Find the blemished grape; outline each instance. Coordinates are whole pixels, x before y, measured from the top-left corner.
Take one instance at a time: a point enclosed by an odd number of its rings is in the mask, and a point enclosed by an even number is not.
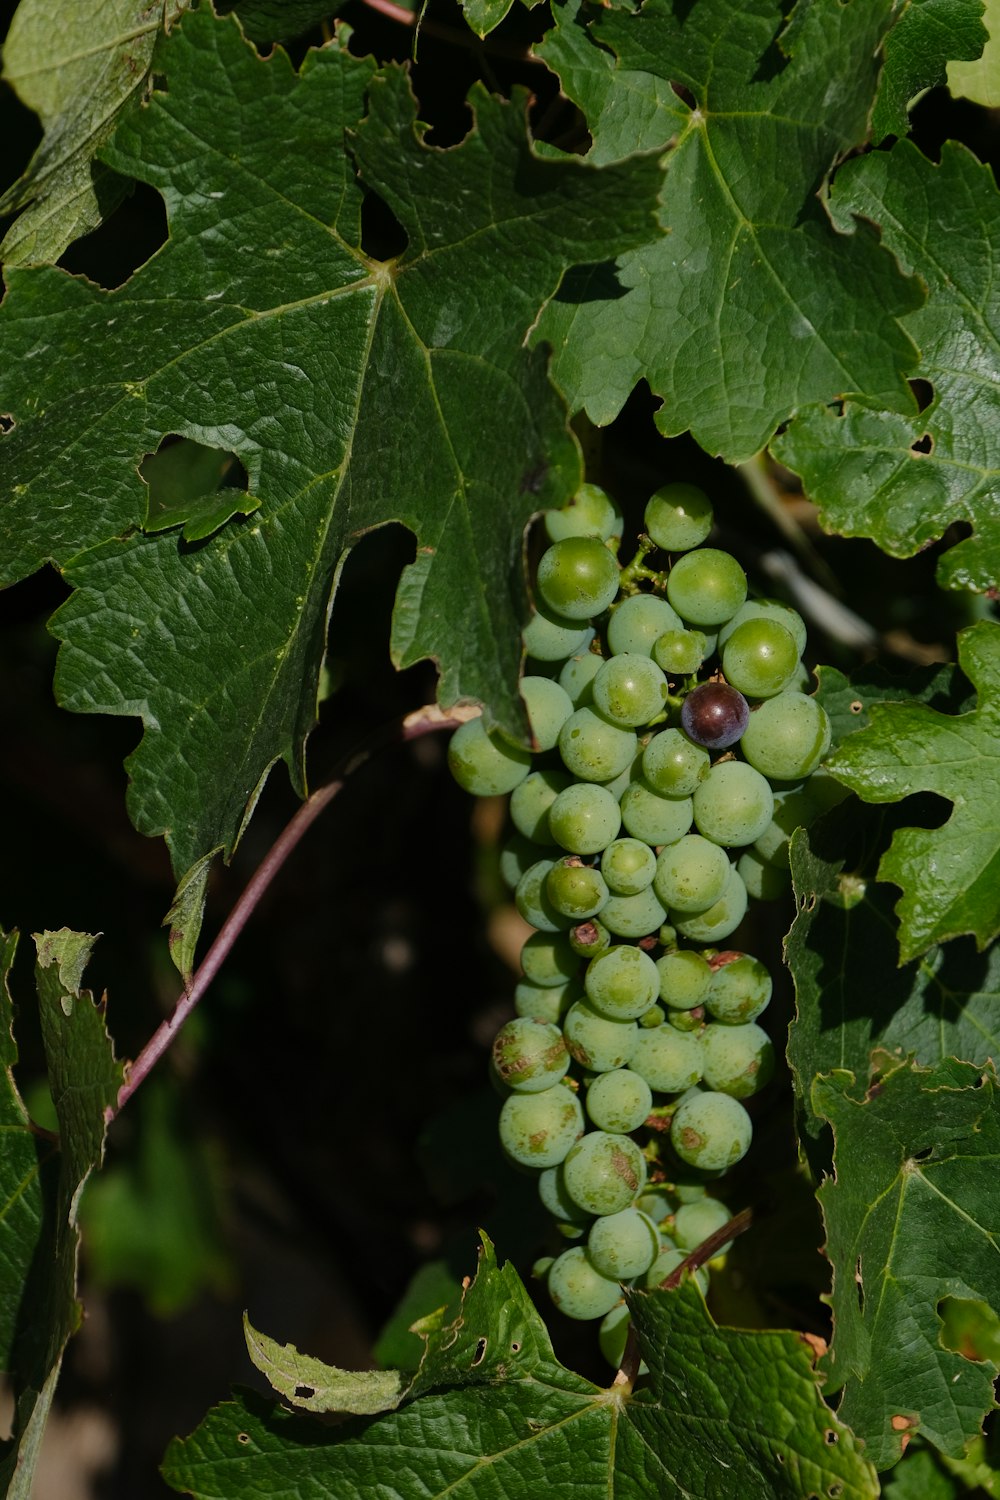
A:
[[[723,671],[729,683],[747,696],[758,698],[769,698],[782,691],[789,683],[798,667],[799,657],[792,634],[784,625],[772,619],[751,618],[738,625],[729,638],[722,652]]]
[[[720,682],[707,682],[693,689],[684,700],[681,711],[681,724],[685,733],[695,744],[711,749],[725,749],[735,743],[744,733],[750,720],[750,709],[746,699],[736,687]]]
[[[522,631],[522,639],[528,656],[539,662],[558,662],[584,650],[594,635],[592,627],[583,625],[578,621],[567,619],[537,604],[535,612]]]
[[[571,853],[589,855],[600,852],[618,836],[622,821],[619,803],[607,789],[592,783],[577,782],[559,793],[548,812],[549,829],[554,841]]]
[[[749,1097],[761,1089],[772,1078],[774,1067],[774,1048],[766,1032],[754,1023],[734,1026],[720,1023],[708,1025],[702,1036],[704,1059],[703,1079],[709,1088],[739,1098]]]
[[[677,1209],[674,1220],[673,1236],[679,1247],[687,1252],[694,1250],[729,1221],[732,1216],[729,1209],[718,1200],[705,1195],[692,1202],[683,1204]],[[732,1241],[727,1241],[716,1252],[717,1257],[723,1255],[731,1248]]]
[[[659,1231],[652,1219],[634,1207],[629,1207],[612,1214],[599,1217],[591,1224],[587,1242],[587,1251],[592,1263],[601,1274],[622,1281],[627,1281],[646,1272],[659,1253],[660,1243]]]
[[[702,1076],[702,1049],[700,1039],[696,1034],[681,1032],[668,1023],[648,1030],[639,1029],[629,1062],[629,1068],[643,1078],[655,1092],[670,1094],[681,1093],[699,1082]]]
[[[744,1106],[730,1095],[713,1092],[700,1092],[683,1099],[673,1117],[670,1136],[674,1149],[684,1162],[701,1170],[727,1170],[746,1154],[752,1138],[752,1123]],[[579,1149],[581,1141],[573,1149]]]
[[[650,657],[636,653],[626,653],[613,656],[604,663],[592,684],[593,707],[611,722],[622,727],[634,728],[648,723],[663,711],[667,695],[667,683],[663,673]]]
[[[601,912],[602,922],[615,936],[638,939],[654,933],[661,927],[666,917],[666,910],[652,887],[631,896],[610,895]]]
[[[652,1107],[652,1092],[646,1080],[630,1069],[621,1068],[602,1073],[592,1080],[587,1091],[585,1104],[586,1112],[596,1127],[608,1133],[628,1133],[639,1128],[647,1118]]]
[[[667,631],[658,638],[653,648],[652,659],[669,679],[696,673],[707,655],[707,638],[702,632],[691,630]]]
[[[449,768],[454,778],[464,790],[478,796],[501,795],[510,792],[528,775],[531,764],[531,753],[498,735],[488,734],[480,717],[464,723],[455,730],[449,742],[448,759]]]
[[[613,724],[593,708],[585,706],[574,711],[565,721],[560,730],[558,743],[561,757],[568,770],[581,781],[608,782],[630,767],[638,747],[637,737],[632,729]]]
[[[662,955],[657,961],[657,967],[660,978],[660,999],[671,1008],[688,1011],[704,1004],[712,985],[712,970],[708,962],[701,954],[691,950],[680,950]]]
[[[672,797],[690,796],[710,772],[711,762],[707,750],[676,728],[669,728],[655,735],[644,748],[642,759],[642,773],[651,788],[661,795]]]
[[[697,834],[688,834],[673,844],[664,847],[657,859],[653,889],[665,907],[687,914],[703,912],[720,900],[728,884],[731,866],[724,849]]]
[[[581,1207],[597,1215],[613,1214],[631,1205],[643,1188],[646,1178],[646,1165],[640,1149],[628,1136],[593,1130],[579,1139],[567,1154],[564,1163],[564,1183],[571,1198]],[[544,1095],[514,1096],[539,1099]]]
[[[521,1165],[543,1168],[558,1165],[583,1134],[585,1128],[582,1108],[576,1095],[561,1082],[548,1089],[535,1093],[515,1093],[506,1099],[500,1111],[499,1132],[502,1147],[510,1158]]]
[[[700,784],[693,797],[693,816],[698,832],[714,843],[731,848],[752,844],[767,828],[772,819],[774,803],[773,791],[764,776],[750,765],[737,761],[722,761],[713,766],[707,778]]]
[[[594,919],[588,919],[587,921],[577,924],[569,930],[568,936],[571,947],[576,954],[588,960],[593,959],[609,949],[612,942],[612,935],[602,923]]]
[[[601,858],[601,871],[610,891],[617,895],[636,895],[650,885],[656,872],[656,856],[648,845],[640,840],[630,837],[616,840],[603,851]]]
[[[515,891],[515,906],[525,921],[542,933],[551,934],[566,930],[571,924],[571,920],[552,905],[547,893],[547,878],[554,866],[554,861],[543,858],[530,867],[521,878]]]
[[[705,1003],[708,1012],[714,1020],[730,1025],[742,1025],[755,1020],[768,1006],[772,993],[772,979],[764,964],[757,958],[747,954],[720,954],[713,969],[711,984]]]
[[[764,775],[777,780],[796,780],[815,771],[829,749],[831,741],[831,725],[825,710],[815,698],[791,690],[782,692],[757,708],[751,715],[741,741],[741,749],[748,762]]]
[[[721,627],[718,633],[718,647],[721,652],[735,629],[748,619],[770,619],[782,625],[792,634],[797,654],[800,658],[805,651],[807,640],[805,623],[796,610],[776,600],[759,598],[747,600],[730,620]]]
[[[620,819],[629,834],[654,847],[674,842],[689,831],[693,816],[692,800],[688,797],[663,797],[640,778],[631,782],[622,795],[620,805]]]
[[[586,1000],[579,1000],[572,1005],[566,1014],[563,1025],[563,1032],[569,1053],[580,1065],[595,1073],[601,1073],[626,1066],[629,1062],[640,1030],[635,1022],[610,1020],[596,1011]]]
[[[563,721],[573,712],[573,705],[567,693],[557,682],[543,676],[532,675],[523,677],[520,684],[520,694],[525,704],[536,750],[546,751],[555,747]]]
[[[544,518],[545,529],[551,541],[555,542],[576,536],[596,537],[603,541],[622,534],[622,517],[614,503],[602,488],[593,483],[584,483],[568,503],[559,509],[546,511]]]
[[[587,1320],[604,1317],[622,1297],[619,1281],[602,1276],[593,1265],[584,1247],[578,1246],[563,1252],[549,1269],[547,1281],[548,1292],[555,1306],[569,1318]]]
[[[552,844],[552,839],[548,819],[549,810],[558,794],[572,784],[572,779],[567,773],[552,769],[546,769],[531,772],[511,793],[509,808],[511,819],[516,829],[526,838],[537,844]]]
[[[582,655],[573,656],[565,662],[559,674],[558,683],[569,696],[574,709],[591,705],[593,682],[604,662],[604,658],[592,652],[588,652]]]
[[[670,605],[684,621],[699,628],[721,626],[733,616],[747,599],[747,580],[742,568],[732,556],[717,549],[702,548],[685,554],[673,566],[667,579],[667,595]]]
[[[574,979],[555,986],[542,987],[523,979],[516,985],[514,995],[514,1006],[517,1016],[555,1024],[560,1022],[572,1003],[582,995],[582,985]]]
[[[734,865],[730,870],[725,892],[719,901],[702,913],[686,914],[670,911],[671,920],[677,932],[691,940],[703,944],[714,944],[727,937],[736,930],[746,913],[748,893]]]
[[[682,552],[700,546],[711,530],[713,522],[713,510],[706,494],[696,486],[684,483],[671,483],[658,489],[647,503],[644,513],[645,530],[655,545],[668,552]]]
[[[657,639],[667,631],[683,629],[683,623],[671,605],[659,596],[650,594],[636,594],[620,602],[613,611],[607,629],[608,646],[613,654],[632,653],[651,656]]]
[[[570,1058],[561,1032],[556,1025],[523,1018],[507,1022],[494,1039],[492,1051],[493,1066],[500,1082],[516,1092],[537,1093],[549,1088],[561,1081],[569,1066]]]
[[[522,947],[520,957],[522,969],[527,980],[537,986],[547,988],[562,985],[577,975],[580,966],[579,959],[563,934],[536,932],[528,937]]]
[[[616,945],[592,961],[587,968],[584,981],[587,997],[594,1010],[608,1019],[616,1021],[636,1020],[655,1002],[659,994],[659,974],[653,960],[639,948],[631,945]]]
[[[607,609],[618,593],[619,566],[614,556],[600,539],[590,537],[573,536],[552,544],[540,558],[537,574],[537,589],[548,608],[567,619],[585,621]]]
[[[546,879],[545,886],[547,898],[556,911],[570,918],[573,923],[579,923],[597,914],[608,900],[609,892],[602,875],[597,869],[583,864],[579,856],[568,856],[554,864]]]

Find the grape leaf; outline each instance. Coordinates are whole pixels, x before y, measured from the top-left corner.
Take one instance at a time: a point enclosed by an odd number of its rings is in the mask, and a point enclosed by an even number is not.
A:
[[[910,0],[899,21],[886,38],[884,66],[872,119],[872,135],[876,142],[888,135],[904,136],[909,128],[907,106],[918,92],[945,82],[946,64],[954,59],[968,61],[979,57],[989,36],[983,21],[983,0]]]
[[[202,8],[187,14],[156,56],[168,84],[117,133],[109,163],[160,188],[169,203],[170,239],[126,285],[109,293],[51,268],[14,272],[0,315],[0,405],[16,424],[0,446],[5,568],[10,579],[54,558],[76,590],[52,624],[61,641],[56,693],[68,709],[142,715],[146,734],[131,761],[130,813],[144,833],[166,833],[179,874],[214,846],[232,847],[271,764],[283,757],[303,790],[303,742],[312,724],[330,600],[346,551],[366,530],[397,519],[418,535],[417,555],[398,591],[391,646],[398,666],[438,659],[442,702],[478,698],[515,733],[522,729],[519,628],[527,612],[522,559],[523,529],[536,510],[565,501],[580,480],[579,454],[540,352],[523,349],[523,335],[566,268],[649,237],[662,172],[652,157],[601,170],[572,159],[543,163],[529,150],[523,109],[474,91],[475,129],[453,150],[425,147],[404,71],[391,67],[382,76],[335,45],[309,53],[298,75],[280,49],[262,61],[230,22]],[[139,534],[146,507],[136,463],[170,432],[238,455],[261,507],[195,547],[171,533]],[[351,141],[364,176],[396,213],[409,245],[393,262],[373,262],[359,246],[362,192],[345,149],[345,131],[357,127]]]
[[[942,713],[921,704],[893,703],[872,706],[870,727],[848,738],[826,764],[831,773],[870,803],[895,802],[917,791],[935,792],[954,804],[950,818],[939,828],[906,828],[897,832],[878,869],[879,878],[897,885],[904,891],[895,909],[900,921],[900,961],[904,963],[926,951],[932,945],[963,934],[972,934],[981,950],[1000,932],[1000,830],[993,815],[1000,802],[1000,754],[998,750],[998,719],[1000,715],[1000,625],[985,620],[961,632],[958,639],[959,664],[978,692],[978,707],[959,715]]]
[[[246,35],[259,44],[264,45],[298,36],[333,14],[340,8],[336,0],[227,0],[216,7],[221,15],[235,11]]]
[[[613,419],[640,377],[664,400],[655,420],[667,436],[690,430],[704,448],[736,461],[757,452],[799,405],[861,391],[908,418],[916,406],[901,374],[913,364],[916,351],[895,320],[922,300],[915,281],[905,281],[867,227],[836,233],[817,196],[836,161],[865,141],[878,78],[878,49],[896,14],[891,0],[844,6],[837,0],[818,0],[797,8],[784,32],[782,0],[648,0],[637,14],[604,9],[590,27],[593,56],[583,65],[579,12],[556,7],[558,31],[540,50],[589,119],[596,156],[627,149],[633,120],[632,148],[677,134],[669,155],[661,218],[667,236],[619,259],[617,296],[606,289],[609,271],[587,283],[576,277],[547,305],[535,333],[557,348],[554,375],[570,402],[601,425]],[[686,93],[691,105],[669,97],[671,83]]]
[[[996,1183],[1000,1154],[1000,1113],[995,1072],[948,1060],[929,1070],[887,1059],[887,1071],[864,1093],[852,1074],[841,1071],[814,1083],[812,1110],[833,1125],[836,1175],[819,1189],[833,1268],[834,1335],[827,1363],[833,1388],[845,1387],[838,1414],[863,1441],[876,1468],[889,1468],[901,1455],[904,1439],[918,1431],[946,1453],[959,1457],[993,1405],[994,1364],[965,1358],[942,1344],[939,1305],[946,1297],[970,1298],[1000,1310],[1000,1249],[996,1235]]]
[[[985,0],[984,18],[989,36],[981,57],[973,62],[952,62],[947,69],[947,82],[952,93],[972,100],[992,109],[1000,107],[1000,0]]]
[[[93,229],[118,205],[128,189],[128,180],[95,158],[125,112],[137,105],[145,90],[156,40],[163,27],[172,25],[190,0],[107,0],[96,6],[38,0],[20,0],[3,47],[3,76],[27,106],[39,113],[45,136],[21,178],[0,198],[0,215],[23,210],[0,244],[0,259],[8,266],[57,259],[72,240]]]
[[[922,354],[913,375],[928,383],[934,395],[924,412],[907,416],[873,397],[803,412],[772,447],[776,457],[800,474],[827,530],[870,537],[893,556],[910,556],[941,536],[954,521],[966,523],[973,533],[943,554],[937,569],[942,587],[990,591],[1000,575],[1000,296],[1000,198],[990,169],[957,144],[945,144],[937,167],[906,141],[846,165],[838,175],[832,198],[834,212],[843,220],[853,214],[875,225],[905,271],[917,273],[929,288],[927,303],[903,321]]]
[[[28,1137],[26,1118],[8,1075],[3,1122],[13,1130],[3,1156],[5,1214],[3,1222],[2,1297],[4,1351],[16,1402],[13,1437],[0,1448],[0,1490],[12,1500],[28,1500],[34,1467],[66,1343],[79,1324],[80,1310],[76,1295],[78,1245],[77,1210],[83,1186],[104,1155],[105,1111],[114,1106],[123,1076],[104,1027],[103,1010],[79,984],[95,938],[64,930],[38,934],[36,976],[42,1037],[59,1131],[58,1152],[44,1137]],[[8,1002],[1,1034],[7,1067],[14,1061]]]
[[[484,37],[502,21],[512,6],[513,0],[462,0],[462,10],[468,24],[479,37]]]
[[[348,1500],[384,1490],[404,1500],[442,1496],[527,1500],[545,1492],[556,1500],[624,1500],[653,1492],[662,1500],[719,1492],[721,1469],[727,1492],[756,1500],[796,1500],[813,1491],[858,1500],[878,1494],[875,1476],[849,1432],[823,1404],[807,1344],[791,1333],[749,1333],[716,1327],[693,1285],[674,1293],[634,1294],[630,1300],[650,1374],[648,1389],[629,1396],[620,1386],[604,1390],[563,1368],[555,1359],[544,1325],[510,1265],[499,1268],[486,1240],[476,1280],[466,1294],[459,1318],[429,1336],[426,1356],[403,1405],[372,1420],[354,1419],[332,1428],[281,1410],[248,1393],[214,1410],[191,1437],[171,1443],[162,1469],[169,1485],[198,1497],[234,1498],[249,1491]]]

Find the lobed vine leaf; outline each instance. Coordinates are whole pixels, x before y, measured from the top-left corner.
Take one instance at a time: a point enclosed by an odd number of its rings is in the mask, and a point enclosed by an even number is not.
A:
[[[600,9],[588,30],[592,51],[586,54],[578,8],[556,6],[557,30],[540,50],[589,119],[596,159],[644,144],[671,144],[661,214],[665,236],[619,259],[614,286],[610,267],[573,278],[545,309],[535,333],[558,350],[553,372],[571,404],[602,425],[615,418],[636,382],[644,377],[663,402],[655,420],[666,436],[690,430],[702,447],[735,461],[753,456],[799,406],[859,392],[909,419],[916,409],[903,377],[917,355],[896,320],[923,300],[916,282],[906,280],[866,226],[839,233],[818,198],[836,162],[866,141],[879,75],[879,48],[897,16],[893,0],[845,6],[838,0],[820,0],[795,10],[786,27],[782,0],[752,0],[736,9],[729,0],[647,0],[639,11]]]
[[[568,267],[649,238],[661,171],[650,157],[602,170],[574,160],[540,161],[528,146],[523,109],[474,91],[475,128],[455,149],[428,148],[404,71],[390,66],[382,75],[335,45],[308,53],[298,74],[280,49],[262,61],[236,27],[199,7],[169,35],[155,61],[167,84],[119,130],[108,163],[161,189],[168,203],[170,239],[124,286],[110,293],[48,267],[13,273],[0,316],[0,404],[15,424],[0,446],[5,501],[0,528],[8,580],[54,559],[76,590],[52,624],[63,645],[56,674],[59,701],[77,711],[142,715],[146,734],[131,760],[130,813],[142,832],[165,833],[179,874],[216,845],[232,849],[272,763],[283,757],[302,791],[304,739],[312,725],[331,596],[348,549],[368,530],[396,519],[412,529],[419,545],[398,591],[391,648],[400,667],[431,656],[441,665],[441,701],[480,700],[515,734],[521,731],[519,628],[527,612],[522,563],[523,531],[535,511],[564,501],[580,480],[580,456],[540,352],[522,348],[525,331]],[[168,433],[237,455],[260,508],[194,546],[172,533],[141,534],[147,499],[135,467]],[[372,261],[361,246],[361,189],[344,141],[348,131],[365,180],[395,211],[408,246],[391,262]]]
[[[918,275],[930,291],[924,307],[904,317],[904,325],[921,352],[913,375],[928,385],[932,397],[923,412],[906,414],[869,394],[838,407],[816,407],[800,414],[773,447],[775,455],[801,475],[827,529],[846,535],[870,537],[893,556],[909,556],[941,537],[952,523],[964,523],[972,532],[943,554],[937,569],[942,587],[990,591],[1000,575],[1000,428],[1000,298],[997,269],[1000,264],[1000,198],[990,169],[956,143],[945,144],[937,166],[906,141],[847,164],[838,175],[831,200],[837,217],[874,224],[905,271]]]
[[[947,82],[951,92],[979,103],[990,109],[1000,108],[1000,0],[985,0],[984,19],[989,36],[981,57],[971,62],[952,61],[947,70]]]
[[[817,1080],[812,1090],[812,1110],[833,1126],[835,1177],[822,1184],[819,1197],[827,1228],[827,1251],[833,1266],[834,1335],[827,1363],[833,1388],[844,1387],[838,1414],[865,1443],[865,1451],[879,1469],[897,1462],[909,1437],[919,1432],[945,1453],[959,1458],[992,1407],[996,1364],[956,1352],[943,1341],[942,1304],[949,1298],[984,1302],[996,1314],[1000,1308],[1000,1245],[996,1235],[995,1187],[1000,1149],[1000,1118],[995,1071],[947,1059],[930,1070],[888,1059],[883,1073],[867,1088],[844,1070]]]
[[[956,60],[969,61],[979,58],[988,39],[988,32],[983,23],[983,0],[911,0],[885,41],[885,60],[872,119],[872,134],[876,143],[889,135],[904,136],[909,129],[908,105],[921,91],[944,83],[949,62]]]

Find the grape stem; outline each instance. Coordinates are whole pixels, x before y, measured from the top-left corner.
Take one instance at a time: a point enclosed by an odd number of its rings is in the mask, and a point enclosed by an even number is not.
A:
[[[677,1288],[686,1273],[692,1273],[713,1258],[724,1244],[749,1229],[752,1221],[752,1211],[746,1208],[732,1218],[697,1246],[659,1285],[657,1290],[671,1291]],[[626,1394],[632,1391],[638,1375],[641,1358],[636,1327],[631,1322],[620,1366],[611,1387]]]
[[[131,1064],[126,1064],[125,1079],[114,1105],[105,1109],[105,1121],[110,1123],[170,1046],[176,1035],[204,995],[271,883],[310,827],[344,787],[347,779],[377,752],[392,745],[417,739],[428,733],[455,728],[481,712],[477,706],[457,707],[445,713],[435,705],[427,705],[376,731],[343,759],[336,773],[302,803],[269,850],[234,905],[171,1014],[162,1023]]]
[[[629,595],[638,592],[641,580],[651,581],[656,586],[665,587],[666,574],[646,567],[645,562],[646,556],[658,549],[647,534],[643,534],[639,537],[636,553],[629,563],[623,567],[619,579],[619,590],[622,595]]]

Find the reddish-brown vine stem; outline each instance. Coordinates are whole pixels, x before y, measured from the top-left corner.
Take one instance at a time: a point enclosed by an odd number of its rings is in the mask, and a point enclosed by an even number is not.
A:
[[[118,1093],[116,1105],[104,1111],[107,1122],[113,1119],[173,1042],[175,1035],[203,997],[272,881],[313,823],[341,790],[349,776],[378,751],[393,744],[412,740],[432,732],[453,728],[479,713],[477,708],[457,708],[445,714],[435,705],[428,705],[381,729],[345,758],[337,774],[309,796],[297,810],[258,867],[229,914],[170,1017],[164,1020],[133,1062],[127,1068],[125,1081]]]

